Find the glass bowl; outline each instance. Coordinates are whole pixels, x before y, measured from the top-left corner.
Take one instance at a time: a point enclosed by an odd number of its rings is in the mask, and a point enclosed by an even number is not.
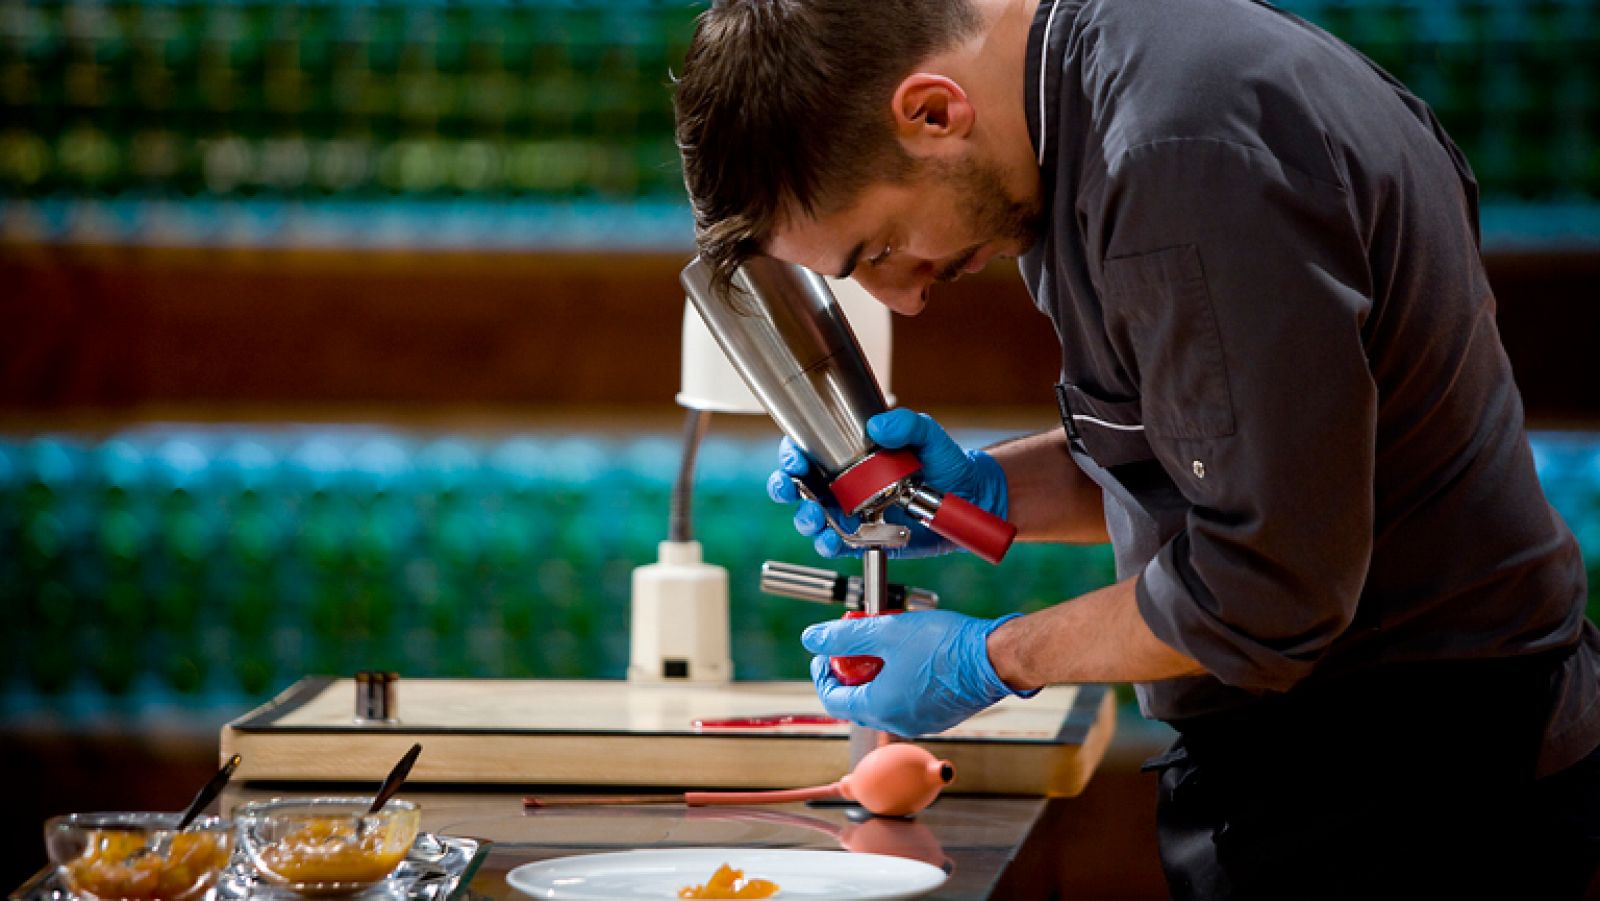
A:
[[[229,863],[235,840],[232,822],[216,817],[196,818],[184,832],[174,831],[181,814],[145,812],[76,813],[55,817],[45,822],[44,833],[48,857],[73,895],[95,901],[187,901],[200,898],[214,885]]]
[[[420,823],[420,809],[410,802],[393,798],[376,814],[366,814],[372,798],[332,797],[307,799],[279,799],[245,805],[235,812],[240,844],[258,873],[269,883],[303,894],[342,894],[362,890],[384,881],[407,855],[416,838]]]

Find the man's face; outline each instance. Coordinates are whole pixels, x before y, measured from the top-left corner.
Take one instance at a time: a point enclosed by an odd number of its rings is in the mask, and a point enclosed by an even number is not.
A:
[[[979,271],[996,256],[1016,256],[1031,247],[1041,231],[1042,219],[1037,199],[1030,202],[1011,195],[997,167],[969,158],[951,162],[923,162],[909,180],[901,183],[878,182],[868,186],[851,206],[817,218],[797,218],[780,226],[766,248],[770,255],[826,275],[854,277],[868,292],[895,312],[913,316],[925,306],[931,284]]]

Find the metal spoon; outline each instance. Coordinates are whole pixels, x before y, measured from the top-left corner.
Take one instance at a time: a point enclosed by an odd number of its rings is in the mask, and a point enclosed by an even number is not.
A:
[[[410,748],[389,773],[380,787],[367,814],[370,815],[378,813],[400,788],[422,750],[421,744],[417,743]]]
[[[233,773],[241,761],[241,756],[235,753],[198,792],[181,816],[173,832],[160,834],[155,844],[147,849],[145,853],[158,854],[164,858],[169,855],[171,843],[176,834],[183,832],[220,793],[229,781]]]
[[[364,815],[358,817],[354,837],[357,842],[363,840],[369,827],[369,817],[380,812],[386,804],[398,791],[421,752],[423,747],[417,742],[400,759],[385,778],[374,798],[373,802]]]

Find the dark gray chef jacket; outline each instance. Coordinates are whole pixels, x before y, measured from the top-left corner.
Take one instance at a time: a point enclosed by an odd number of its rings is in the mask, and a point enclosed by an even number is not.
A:
[[[1264,697],[1391,663],[1570,654],[1556,676],[1540,771],[1557,771],[1600,744],[1600,639],[1584,618],[1585,578],[1576,541],[1541,493],[1526,437],[1521,402],[1500,340],[1477,242],[1477,186],[1464,159],[1424,104],[1351,48],[1292,15],[1246,0],[1043,0],[1033,24],[1027,60],[1027,114],[1043,182],[1048,232],[1019,262],[1036,304],[1054,321],[1063,350],[1061,401],[1074,458],[1101,487],[1121,578],[1137,574],[1137,608],[1157,637],[1201,663],[1210,674],[1138,686],[1145,714],[1170,721],[1237,708]]]

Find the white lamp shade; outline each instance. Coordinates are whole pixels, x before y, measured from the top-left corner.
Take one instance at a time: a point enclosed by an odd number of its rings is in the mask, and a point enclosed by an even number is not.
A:
[[[763,413],[763,409],[726,357],[691,303],[686,302],[683,320],[681,386],[675,400],[684,407],[712,412]],[[828,278],[827,282],[851,326],[890,407],[896,403],[890,386],[891,336],[891,314],[888,308],[873,298],[853,280]]]

